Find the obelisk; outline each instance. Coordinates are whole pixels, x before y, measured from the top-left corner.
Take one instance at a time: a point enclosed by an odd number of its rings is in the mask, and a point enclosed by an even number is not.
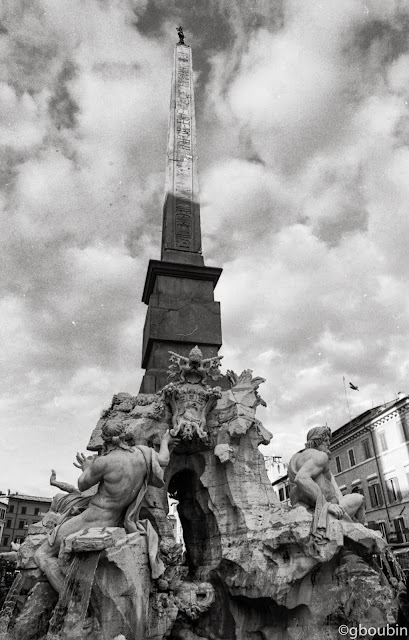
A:
[[[181,41],[175,46],[172,80],[166,170],[165,200],[163,215],[162,260],[203,265],[204,261],[201,252],[201,239],[196,136],[192,61],[191,48],[182,43],[185,37],[182,34]]]
[[[155,393],[168,382],[169,350],[187,356],[193,346],[198,345],[205,357],[216,356],[222,343],[220,305],[214,299],[213,291],[222,271],[219,267],[205,267],[201,249],[200,211],[196,146],[196,131],[191,48],[184,43],[183,30],[178,28],[179,40],[175,47],[172,79],[168,142],[166,164],[165,199],[164,203],[161,260],[150,260],[142,299],[148,306],[143,338],[142,365],[145,371],[140,390],[145,393]]]

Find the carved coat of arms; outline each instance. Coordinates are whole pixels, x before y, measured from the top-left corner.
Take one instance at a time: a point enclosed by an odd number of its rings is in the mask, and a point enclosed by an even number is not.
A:
[[[177,436],[185,440],[191,440],[195,437],[205,441],[208,435],[206,429],[206,418],[221,396],[221,388],[207,386],[206,381],[209,377],[214,380],[222,376],[219,370],[221,356],[204,359],[201,350],[196,346],[190,352],[187,358],[171,351],[169,375],[176,379],[163,388],[162,392],[165,402],[170,406],[172,413],[172,428],[170,432],[173,437]]]

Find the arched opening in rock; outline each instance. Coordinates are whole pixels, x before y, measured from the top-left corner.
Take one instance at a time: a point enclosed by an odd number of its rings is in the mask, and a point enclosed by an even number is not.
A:
[[[170,481],[168,490],[170,497],[178,501],[177,510],[183,532],[183,538],[186,550],[186,558],[189,569],[190,577],[198,577],[202,575],[202,571],[207,571],[216,566],[220,560],[221,552],[220,535],[215,517],[208,506],[209,500],[207,489],[203,487],[195,471],[187,468],[174,474]]]

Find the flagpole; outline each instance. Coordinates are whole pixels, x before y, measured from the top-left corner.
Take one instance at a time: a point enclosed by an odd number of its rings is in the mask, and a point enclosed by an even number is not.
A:
[[[345,381],[345,377],[343,375],[343,381],[345,394],[346,400],[347,405],[349,414],[350,420],[352,420],[352,418],[349,405],[348,398],[347,394]]]

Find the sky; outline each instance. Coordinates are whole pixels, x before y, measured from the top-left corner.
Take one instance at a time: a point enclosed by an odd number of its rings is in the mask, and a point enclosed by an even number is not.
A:
[[[409,391],[409,212],[409,4],[404,0],[194,0],[171,3],[161,0],[3,0],[0,6],[0,266],[1,370],[0,489],[51,497],[54,493],[47,483],[52,466],[60,479],[74,483],[79,473],[72,465],[76,451],[84,451],[92,429],[116,392],[137,394],[143,373],[140,367],[142,332],[147,307],[140,301],[149,258],[159,259],[171,72],[177,25],[182,24],[193,53],[200,180],[203,248],[206,265],[224,268],[214,297],[221,302],[223,334],[222,371],[250,369],[267,380],[259,389],[268,406],[258,414],[274,438],[264,453],[288,457],[303,445],[308,428],[327,422],[334,430],[359,413]],[[343,379],[358,386],[360,391],[348,390],[348,407]]]

